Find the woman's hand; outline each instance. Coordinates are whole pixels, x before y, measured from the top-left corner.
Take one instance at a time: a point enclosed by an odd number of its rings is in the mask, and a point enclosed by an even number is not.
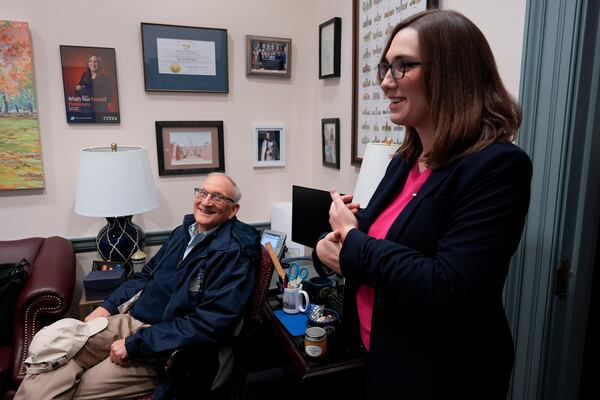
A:
[[[353,199],[353,195],[352,194],[349,194],[341,196],[342,201],[344,202],[346,207],[354,214],[357,214],[361,205],[358,203],[351,203]]]
[[[358,204],[354,205],[345,203],[344,198],[351,200],[351,195],[346,195],[343,199],[334,187],[330,190],[332,201],[329,213],[329,222],[333,231],[337,231],[342,242],[344,241],[347,234],[351,229],[358,228],[358,222],[355,216],[356,212],[358,212]]]
[[[329,268],[338,274],[342,275],[339,264],[339,256],[342,245],[340,238],[339,232],[330,232],[322,239],[317,244],[315,250],[320,261]]]

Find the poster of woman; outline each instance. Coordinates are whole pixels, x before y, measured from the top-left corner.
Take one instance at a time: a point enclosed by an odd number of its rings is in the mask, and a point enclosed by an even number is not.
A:
[[[60,45],[60,49],[67,123],[119,123],[120,121],[115,52],[114,48],[86,47]]]

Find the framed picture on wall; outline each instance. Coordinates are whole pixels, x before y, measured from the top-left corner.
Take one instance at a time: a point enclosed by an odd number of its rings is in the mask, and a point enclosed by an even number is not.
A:
[[[159,176],[172,175],[205,174],[213,172],[225,172],[223,125],[223,121],[155,121],[157,145]]]
[[[227,29],[221,29],[145,23],[141,23],[145,91],[215,92],[228,93],[228,58]]]
[[[246,35],[246,75],[253,75],[273,76],[277,77],[288,78],[291,76],[292,46],[292,39],[272,37]]]
[[[61,45],[60,52],[67,123],[81,123],[85,124],[102,123],[120,123],[120,118],[115,49],[113,48],[75,46]]]
[[[319,25],[319,79],[321,79],[340,76],[341,38],[341,18],[335,17]]]
[[[322,165],[333,168],[340,169],[340,150],[339,127],[339,118],[331,118],[327,119],[322,119]]]
[[[353,112],[352,123],[351,164],[360,166],[367,142],[380,142],[384,140],[399,143],[403,141],[405,127],[392,124],[389,120],[389,102],[385,100],[376,75],[377,67],[388,38],[396,25],[405,18],[429,8],[437,7],[438,0],[411,0],[367,1],[353,0]]]
[[[255,127],[253,131],[253,155],[254,167],[278,167],[285,166],[285,139],[284,128],[280,126],[272,126],[266,125],[259,127]]]

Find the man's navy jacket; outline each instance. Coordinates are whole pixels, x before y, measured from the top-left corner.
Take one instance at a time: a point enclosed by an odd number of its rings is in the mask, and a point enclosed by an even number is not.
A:
[[[118,314],[117,307],[143,289],[142,294],[130,311],[133,317],[151,325],[126,338],[124,343],[131,358],[154,359],[170,354],[173,350],[192,345],[219,345],[229,339],[247,307],[255,285],[256,270],[261,254],[260,241],[256,230],[234,218],[226,222],[193,248],[186,258],[181,260],[190,238],[188,227],[195,222],[192,215],[185,215],[183,224],[176,228],[158,252],[145,266],[142,271],[123,284],[105,300],[102,306],[112,314]]]

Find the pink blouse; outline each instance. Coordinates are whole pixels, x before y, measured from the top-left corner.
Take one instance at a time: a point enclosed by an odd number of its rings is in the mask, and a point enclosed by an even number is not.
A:
[[[391,226],[401,212],[421,188],[432,172],[428,168],[419,173],[417,161],[410,171],[404,186],[401,192],[375,220],[369,229],[368,235],[376,239],[384,239]],[[360,285],[357,290],[356,297],[357,308],[360,326],[360,333],[361,339],[366,349],[369,350],[370,342],[370,335],[374,298],[374,289],[366,285]]]

